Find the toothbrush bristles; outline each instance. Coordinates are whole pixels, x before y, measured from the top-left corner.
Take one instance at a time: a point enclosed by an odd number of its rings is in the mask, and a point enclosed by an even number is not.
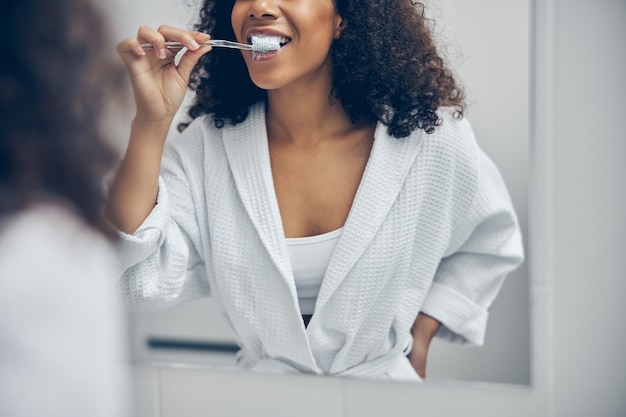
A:
[[[280,37],[276,36],[253,36],[251,40],[252,42],[253,50],[256,52],[269,52],[278,50],[281,46],[280,41]]]

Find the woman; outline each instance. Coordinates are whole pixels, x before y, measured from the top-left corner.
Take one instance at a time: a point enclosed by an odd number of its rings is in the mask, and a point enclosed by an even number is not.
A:
[[[104,91],[111,91],[115,84],[111,76],[123,68],[104,53],[109,46],[100,12],[87,0],[11,0],[3,6],[0,27],[4,43],[0,70],[0,416],[125,416],[124,328],[116,303],[111,239],[115,234],[104,218],[102,176],[111,168],[115,155],[106,143],[98,122],[104,109]]]
[[[111,190],[108,215],[123,234],[120,252],[126,300],[140,310],[164,307],[211,294],[225,314],[238,338],[240,364],[255,369],[281,369],[322,374],[414,380],[424,376],[428,346],[435,333],[460,342],[482,344],[489,306],[506,275],[522,261],[521,236],[508,194],[497,169],[478,148],[464,115],[463,94],[435,48],[420,6],[408,1],[240,0],[204,2],[197,33],[164,26],[156,30],[146,27],[118,47],[131,76],[138,107],[127,152]],[[204,31],[217,38],[249,43],[252,36],[279,36],[282,46],[278,51],[266,53],[215,51],[199,44],[211,38]],[[188,81],[198,94],[189,114],[193,120],[179,139],[165,143],[166,133],[183,98]],[[176,66],[173,53],[163,48],[166,40],[179,41],[188,48]],[[140,44],[151,43],[155,52],[146,52]]]

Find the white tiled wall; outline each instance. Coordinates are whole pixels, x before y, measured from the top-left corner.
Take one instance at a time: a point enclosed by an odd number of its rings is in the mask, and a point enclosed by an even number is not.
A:
[[[486,384],[470,385],[452,382],[421,385],[402,383],[362,381],[351,379],[330,378],[301,375],[273,375],[250,373],[234,370],[211,370],[201,369],[136,367],[135,374],[143,392],[137,398],[135,417],[190,417],[201,416],[242,417],[246,416],[263,417],[369,417],[413,415],[423,415],[501,417],[538,416],[541,404],[537,398],[540,394],[528,387]]]

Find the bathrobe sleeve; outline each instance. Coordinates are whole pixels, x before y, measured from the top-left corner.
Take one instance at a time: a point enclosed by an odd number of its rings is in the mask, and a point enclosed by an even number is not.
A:
[[[452,342],[476,345],[483,345],[489,307],[496,296],[507,274],[516,268],[523,261],[523,250],[521,234],[517,218],[504,182],[496,166],[481,150],[477,149],[476,165],[477,175],[471,203],[452,232],[449,247],[439,265],[431,287],[421,308],[422,312],[440,321],[442,325],[437,336]]]
[[[191,184],[201,177],[201,156],[196,162],[193,155],[202,155],[201,149],[193,149],[194,137],[199,134],[197,127],[192,123],[176,143],[167,145],[164,153],[156,205],[144,222],[132,235],[120,232],[120,240],[117,246],[118,260],[121,273],[121,292],[124,303],[129,310],[137,312],[148,312],[164,310],[193,299],[211,295],[204,261],[200,255],[201,240],[198,222],[197,196],[194,196]],[[181,149],[182,144],[187,148]]]

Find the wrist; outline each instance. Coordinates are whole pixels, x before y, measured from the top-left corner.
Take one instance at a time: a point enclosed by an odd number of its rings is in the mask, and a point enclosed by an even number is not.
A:
[[[130,144],[152,147],[163,147],[171,125],[171,119],[152,120],[148,120],[136,117],[131,124]]]
[[[163,133],[167,134],[173,121],[173,117],[151,118],[144,116],[136,115],[131,124],[131,129],[134,131],[144,131],[156,133]]]
[[[434,318],[423,313],[419,313],[419,314],[412,327],[411,331],[413,335],[414,339],[424,340],[429,342],[436,334],[441,326],[440,322]]]
[[[155,158],[160,161],[170,126],[168,123],[150,122],[143,120],[136,119],[132,121],[130,136],[126,152],[127,158],[130,154],[134,154],[142,159],[147,158]]]

